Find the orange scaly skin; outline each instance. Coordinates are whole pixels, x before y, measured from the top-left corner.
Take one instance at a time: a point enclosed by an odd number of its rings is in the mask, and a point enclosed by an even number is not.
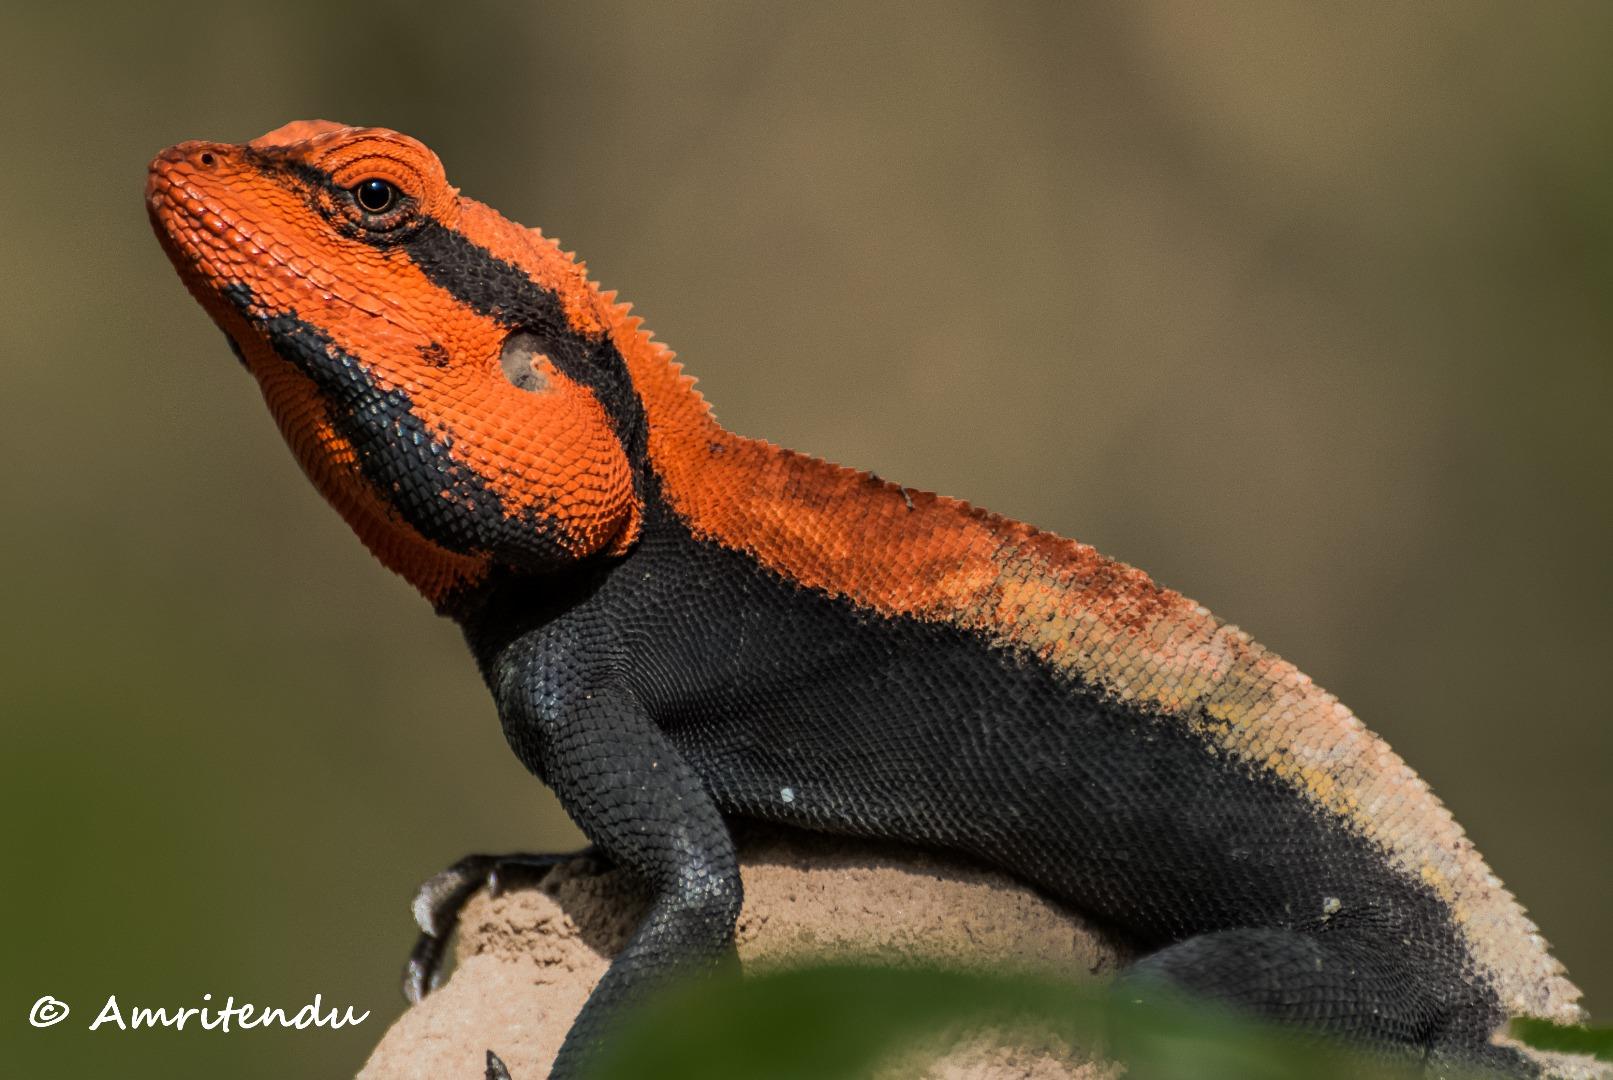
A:
[[[640,931],[595,992],[554,1067],[568,1075],[596,1041],[612,1010],[673,973],[726,956],[740,894],[725,818],[743,816],[956,849],[1008,869],[1154,951],[1139,970],[1269,1015],[1423,1053],[1436,1071],[1449,1061],[1484,1061],[1527,1075],[1535,1066],[1491,1037],[1509,1014],[1575,1020],[1576,992],[1531,924],[1426,785],[1338,701],[1230,624],[1084,544],[725,431],[667,351],[553,242],[458,194],[430,150],[396,132],[301,121],[242,146],[188,142],[158,155],[146,195],[157,234],[190,289],[234,343],[302,467],[370,549],[464,628],[515,750],[609,856],[641,875],[659,898]]]
[[[553,378],[546,394],[524,393],[500,376],[497,361],[506,333],[435,288],[403,259],[331,234],[324,221],[311,220],[299,197],[220,147],[214,165],[185,173],[196,144],[185,144],[164,157],[173,185],[164,189],[172,205],[197,214],[200,227],[179,241],[159,229],[159,236],[177,263],[215,262],[207,277],[186,277],[194,294],[241,348],[278,424],[307,474],[381,560],[437,603],[487,577],[487,553],[453,551],[423,538],[358,475],[353,447],[333,430],[317,390],[306,377],[285,364],[208,285],[223,277],[251,283],[264,310],[293,305],[304,319],[327,331],[335,345],[370,361],[381,385],[405,389],[419,402],[428,425],[457,435],[455,457],[516,508],[541,504],[567,551],[579,557],[630,540],[635,530],[628,465],[593,396],[565,378]],[[419,208],[447,226],[491,237],[520,230],[480,204],[458,198],[433,155],[396,133],[371,131],[356,140],[339,124],[295,123],[247,144],[264,154],[290,143],[341,183],[373,175],[428,194]],[[509,440],[511,430],[527,426],[546,433],[542,442]],[[226,185],[230,206],[205,201],[207,184]],[[437,362],[438,356],[483,357],[484,366]],[[580,267],[567,265],[573,293],[585,283]]]

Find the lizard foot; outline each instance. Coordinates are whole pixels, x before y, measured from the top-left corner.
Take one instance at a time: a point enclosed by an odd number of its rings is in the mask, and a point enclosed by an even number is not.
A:
[[[540,881],[554,866],[593,849],[581,852],[557,854],[512,853],[499,855],[477,854],[466,856],[424,882],[417,891],[411,909],[420,931],[406,966],[403,982],[403,994],[411,1004],[417,1003],[440,985],[443,965],[449,939],[465,904],[476,891],[484,886],[496,897],[511,880]],[[489,1063],[489,1077],[495,1076]],[[498,1060],[490,1054],[490,1062]]]
[[[501,1059],[491,1050],[486,1050],[486,1057],[485,1080],[511,1080],[510,1074]]]

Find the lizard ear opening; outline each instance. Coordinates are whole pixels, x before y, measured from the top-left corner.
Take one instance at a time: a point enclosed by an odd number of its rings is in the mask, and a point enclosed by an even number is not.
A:
[[[471,548],[491,551],[500,561],[534,570],[552,569],[555,563],[599,553],[624,551],[637,537],[641,513],[632,462],[595,389],[577,379],[564,358],[567,344],[542,328],[518,327],[495,338],[497,371],[488,360],[464,365],[448,378],[459,389],[430,399],[441,425],[455,434],[452,455],[469,469],[482,492],[445,493],[462,505],[497,505],[498,512],[480,520],[476,536],[466,538]]]
[[[544,392],[551,384],[554,368],[539,337],[522,329],[511,334],[505,340],[500,357],[500,366],[507,380],[519,389],[530,392]]]

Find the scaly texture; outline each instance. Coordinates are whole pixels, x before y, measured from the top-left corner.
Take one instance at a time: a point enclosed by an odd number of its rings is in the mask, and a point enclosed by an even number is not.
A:
[[[183,143],[154,161],[146,198],[158,235],[187,285],[231,338],[303,468],[373,552],[463,626],[517,756],[553,788],[585,834],[651,891],[647,915],[594,992],[560,1054],[555,1073],[568,1074],[602,1035],[614,1009],[679,971],[729,958],[741,887],[726,821],[738,816],[954,850],[995,865],[1118,930],[1149,951],[1136,970],[1271,1016],[1425,1054],[1432,1067],[1470,1059],[1529,1073],[1533,1065],[1494,1036],[1509,1014],[1575,1020],[1577,994],[1531,924],[1426,785],[1342,705],[1290,665],[1188,599],[1075,541],[724,431],[669,353],[552,241],[457,193],[428,149],[394,132],[306,121],[242,145]]]

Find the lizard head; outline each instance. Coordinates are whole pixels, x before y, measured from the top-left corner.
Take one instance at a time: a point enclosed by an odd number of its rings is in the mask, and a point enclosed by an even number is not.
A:
[[[293,123],[243,145],[188,141],[161,152],[151,164],[145,199],[157,236],[187,286],[229,338],[305,471],[378,557],[441,606],[500,566],[539,573],[598,553],[624,550],[636,537],[641,515],[634,461],[643,459],[643,416],[610,335],[615,308],[587,279],[584,267],[549,240],[458,194],[430,149],[396,132],[316,121]]]

